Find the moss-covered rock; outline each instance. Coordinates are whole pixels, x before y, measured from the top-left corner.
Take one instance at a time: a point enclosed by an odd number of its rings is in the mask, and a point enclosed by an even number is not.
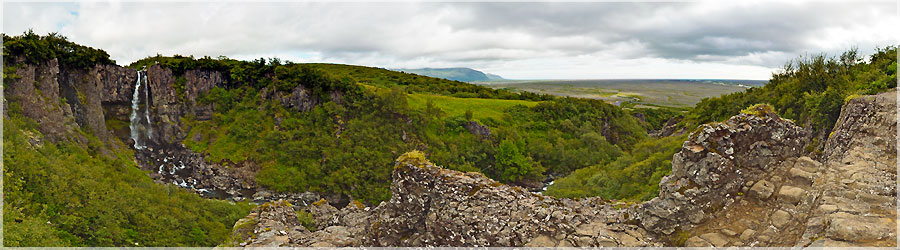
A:
[[[741,111],[742,114],[755,115],[753,116],[762,117],[767,117],[778,116],[774,109],[771,105],[763,103],[761,104],[756,104],[746,108]]]

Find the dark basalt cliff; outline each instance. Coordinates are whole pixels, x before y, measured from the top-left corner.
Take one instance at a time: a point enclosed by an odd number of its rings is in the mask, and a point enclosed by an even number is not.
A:
[[[65,67],[53,59],[39,65],[29,64],[22,58],[17,58],[16,78],[7,87],[5,99],[14,100],[21,109],[23,115],[36,121],[40,131],[50,142],[73,141],[87,146],[88,140],[85,134],[74,132],[78,128],[94,136],[109,147],[133,147],[134,143],[131,137],[129,123],[135,91],[147,91],[147,99],[139,102],[141,108],[149,108],[150,133],[145,138],[146,149],[136,150],[135,157],[142,169],[150,171],[150,176],[160,183],[171,183],[209,197],[237,200],[251,199],[265,201],[277,198],[284,198],[301,204],[318,200],[318,195],[310,193],[298,194],[275,193],[257,186],[253,177],[258,167],[251,164],[239,164],[235,167],[224,167],[217,163],[207,162],[204,155],[189,151],[181,144],[189,130],[182,118],[189,117],[198,120],[211,119],[215,106],[198,101],[213,88],[225,85],[225,78],[220,71],[208,70],[185,70],[182,84],[170,69],[155,65],[142,70],[146,76],[146,84],[139,89],[135,89],[138,78],[138,70],[114,65],[97,65],[86,69]],[[300,111],[308,110],[320,103],[300,87],[289,93],[270,91],[268,97],[281,99],[285,106]],[[4,101],[4,110],[9,106]],[[333,93],[338,99],[341,94]]]
[[[99,66],[89,69],[74,69],[60,68],[58,61],[54,58],[39,65],[26,64],[16,69],[17,78],[13,83],[4,85],[8,88],[5,98],[17,101],[24,115],[34,120],[39,124],[39,128],[49,141],[53,142],[71,139],[85,144],[86,138],[73,132],[77,125],[91,132],[104,142],[108,142],[109,132],[105,124],[104,113],[102,103],[113,103],[119,101],[116,97],[108,95],[128,91],[127,83],[121,86],[114,81],[127,81],[129,74],[134,79],[137,73],[128,69],[115,66]]]
[[[126,142],[130,139],[127,134],[107,127],[106,120],[128,121],[136,81],[138,75],[137,70],[114,65],[97,65],[88,69],[61,67],[55,58],[39,65],[27,64],[20,57],[16,75],[20,77],[6,86],[10,87],[7,98],[19,100],[25,116],[38,121],[41,131],[52,141],[59,141],[72,134],[73,125],[77,125],[106,142],[111,134],[118,135],[122,141]],[[208,113],[210,109],[195,102],[197,96],[222,83],[222,78],[218,72],[204,72],[190,69],[185,75],[187,81],[185,88],[188,102],[182,103],[177,99],[172,71],[155,65],[147,69],[150,86],[150,97],[151,119],[155,129],[151,139],[154,143],[177,143],[184,138],[184,130],[181,126],[180,117],[189,114],[200,117]],[[72,125],[71,120],[77,121]]]
[[[661,180],[659,197],[638,205],[593,198],[576,200],[548,197],[498,183],[478,173],[464,173],[443,169],[431,163],[419,152],[410,152],[398,158],[393,174],[392,199],[375,207],[349,206],[339,210],[321,201],[304,208],[283,202],[274,202],[261,206],[235,226],[233,241],[225,244],[237,246],[302,246],[325,247],[368,246],[616,246],[624,247],[651,246],[895,246],[896,234],[896,146],[896,91],[852,100],[846,106],[822,157],[824,164],[803,155],[809,136],[807,131],[761,107],[723,122],[700,126],[674,157],[672,174]],[[301,225],[294,212],[309,210],[318,227],[312,232]]]

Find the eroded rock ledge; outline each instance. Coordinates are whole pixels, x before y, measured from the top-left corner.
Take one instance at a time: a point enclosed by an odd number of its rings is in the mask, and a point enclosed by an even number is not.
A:
[[[850,104],[868,107],[845,110],[825,153],[826,165],[802,155],[809,136],[807,131],[759,106],[747,113],[735,116],[725,122],[700,126],[673,158],[673,173],[661,180],[659,197],[639,205],[593,198],[575,200],[556,198],[532,193],[496,182],[479,173],[464,173],[440,168],[427,160],[421,152],[413,151],[398,158],[393,175],[391,199],[372,208],[356,203],[339,210],[321,200],[305,208],[282,202],[270,203],[261,207],[236,227],[233,245],[242,246],[563,246],[867,246],[893,246],[896,238],[896,196],[888,187],[896,182],[896,175],[881,173],[895,168],[896,124],[892,122],[896,116],[896,104],[882,96],[883,101],[871,104],[852,100]],[[316,230],[311,232],[298,224],[296,216],[273,214],[272,210],[287,213],[309,210],[316,223]],[[854,173],[834,170],[858,161],[877,166],[882,175],[857,166]],[[869,124],[865,126],[845,125],[852,122]],[[866,145],[892,145],[879,148]],[[865,239],[847,239],[858,236]],[[863,154],[872,150],[880,152]]]

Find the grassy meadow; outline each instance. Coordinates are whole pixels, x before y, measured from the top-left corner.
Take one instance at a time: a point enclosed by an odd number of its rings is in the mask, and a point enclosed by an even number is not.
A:
[[[409,106],[414,109],[425,109],[429,100],[434,106],[439,108],[448,116],[463,116],[468,111],[472,111],[472,119],[477,120],[482,120],[488,118],[501,119],[504,114],[506,109],[518,105],[522,105],[528,107],[532,107],[538,104],[539,102],[524,100],[511,100],[495,99],[473,98],[463,98],[426,94],[410,94],[408,97]]]

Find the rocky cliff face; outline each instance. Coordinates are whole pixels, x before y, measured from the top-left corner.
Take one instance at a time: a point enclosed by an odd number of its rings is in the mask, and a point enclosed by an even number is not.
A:
[[[597,198],[574,200],[549,197],[500,184],[477,173],[461,173],[436,167],[416,151],[399,157],[393,174],[392,198],[375,207],[349,206],[339,210],[321,201],[306,207],[273,203],[267,206],[282,206],[281,212],[310,211],[315,218],[318,230],[311,232],[299,226],[287,214],[267,217],[257,213],[249,216],[260,223],[243,223],[233,236],[243,240],[233,243],[243,246],[542,246],[896,246],[896,123],[896,92],[852,100],[845,108],[822,157],[825,164],[803,155],[809,132],[761,108],[733,117],[726,122],[702,125],[673,158],[673,173],[661,180],[659,197],[640,204],[613,202]],[[290,221],[271,222],[280,218]],[[268,230],[277,233],[259,234]]]
[[[225,85],[225,77],[221,72],[208,70],[188,70],[181,76],[175,76],[171,70],[154,64],[146,69],[149,102],[139,104],[149,106],[151,125],[148,148],[136,151],[135,157],[142,169],[150,172],[150,176],[160,183],[170,183],[209,197],[238,200],[251,199],[265,201],[274,198],[283,198],[299,204],[310,203],[318,199],[318,195],[309,193],[297,194],[274,193],[257,186],[253,179],[259,167],[251,163],[238,163],[238,167],[230,168],[206,161],[204,156],[184,148],[181,144],[189,128],[184,126],[182,117],[191,117],[198,120],[210,119],[215,108],[212,104],[199,103],[198,99],[215,87]],[[87,146],[88,139],[84,134],[75,132],[79,129],[98,138],[106,146],[98,149],[108,155],[108,148],[132,147],[129,122],[135,91],[144,91],[135,89],[138,75],[138,70],[114,65],[98,65],[85,69],[63,67],[55,59],[36,65],[26,63],[23,58],[17,58],[16,79],[5,85],[4,112],[8,109],[8,100],[25,116],[36,121],[40,130],[49,142],[73,141]],[[289,93],[273,92],[269,94],[285,101],[285,106],[300,111],[308,110],[319,103],[302,86]],[[340,99],[340,93],[334,93],[333,98]]]
[[[733,204],[738,193],[745,184],[757,181],[773,170],[780,161],[797,156],[806,143],[805,139],[808,133],[792,123],[764,110],[759,110],[758,115],[742,114],[733,117],[723,123],[707,124],[699,127],[684,144],[682,150],[674,155],[672,163],[672,174],[663,178],[660,184],[660,196],[641,205],[636,215],[644,227],[659,234],[670,235],[677,230],[686,231],[708,220],[713,213]]]
[[[897,92],[893,91],[872,96],[866,96],[850,100],[843,108],[832,134],[828,139],[822,157],[824,164],[813,184],[816,209],[811,211],[801,242],[813,246],[896,246],[897,236],[897,109]]]
[[[152,140],[158,144],[177,144],[185,138],[186,132],[180,119],[185,116],[190,116],[200,120],[210,119],[214,110],[212,104],[200,104],[197,99],[216,86],[224,86],[225,79],[220,72],[207,70],[188,70],[183,74],[184,79],[180,91],[176,85],[178,80],[171,70],[157,65],[147,68],[148,83],[150,88],[151,121],[153,121],[154,133]]]
[[[40,131],[51,141],[73,140],[83,143],[87,140],[83,135],[74,132],[78,127],[90,133],[108,145],[115,147],[118,144],[112,143],[112,136],[106,125],[107,116],[121,116],[118,105],[129,102],[136,74],[135,70],[112,65],[100,65],[87,69],[77,69],[61,67],[56,59],[38,65],[26,64],[22,58],[17,58],[20,65],[16,70],[17,79],[8,85],[7,98],[17,103],[22,109],[22,114],[38,122]]]
[[[88,69],[80,69],[61,67],[55,58],[40,65],[26,64],[23,58],[18,58],[21,67],[16,68],[16,74],[20,77],[8,86],[9,99],[14,99],[23,108],[22,113],[38,122],[42,133],[46,134],[51,141],[63,140],[72,135],[75,128],[82,128],[105,142],[109,142],[112,129],[106,126],[106,120],[128,121],[137,75],[137,70],[114,65],[98,65]],[[185,72],[184,98],[179,98],[175,85],[175,78],[169,69],[155,65],[147,69],[150,86],[151,119],[154,123],[155,133],[152,137],[157,144],[176,144],[185,137],[179,118],[188,115],[202,118],[210,116],[212,109],[209,105],[201,105],[196,102],[197,97],[206,93],[212,88],[224,84],[224,79],[220,72],[201,70],[189,70]],[[123,141],[129,140],[126,133],[118,137]]]
[[[604,245],[653,246],[652,237],[637,225],[629,224],[624,203],[611,204],[598,198],[580,200],[558,199],[528,192],[518,188],[501,184],[478,173],[463,173],[443,169],[434,165],[417,152],[411,152],[399,157],[393,176],[392,188],[393,198],[374,208],[355,203],[339,210],[322,201],[314,203],[307,208],[315,218],[318,230],[310,232],[292,222],[271,223],[267,218],[256,218],[260,223],[253,225],[242,224],[241,228],[253,228],[253,230],[235,231],[235,238],[247,239],[237,245],[244,246],[308,246],[321,247],[364,246],[509,246],[530,244],[537,245],[560,240],[583,246]],[[274,241],[275,236],[265,237],[258,233],[256,237],[248,237],[240,232],[264,232],[267,228],[286,236]],[[266,206],[288,206],[277,201]],[[282,209],[286,214],[295,210]],[[542,232],[556,237],[541,236]],[[535,238],[547,240],[533,242]],[[280,227],[269,227],[272,225],[285,225]]]

